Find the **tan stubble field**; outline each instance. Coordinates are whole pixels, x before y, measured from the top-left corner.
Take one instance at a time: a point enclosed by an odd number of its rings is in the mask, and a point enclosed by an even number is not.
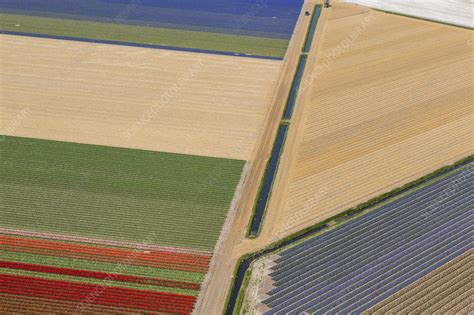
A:
[[[336,3],[327,12],[327,17],[317,55],[310,60],[307,68],[308,76],[304,78],[303,87],[290,130],[277,181],[263,230],[264,234],[275,240],[335,215],[349,208],[402,185],[474,152],[473,103],[474,81],[472,51],[472,32],[468,30],[379,12],[346,4]]]
[[[2,90],[1,100],[2,134],[35,138],[197,155],[249,160],[269,109],[281,67],[282,61],[120,46],[5,35],[0,35],[1,74]]]

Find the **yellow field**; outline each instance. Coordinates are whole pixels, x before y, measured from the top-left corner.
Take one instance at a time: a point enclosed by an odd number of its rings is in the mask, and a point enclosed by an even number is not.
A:
[[[270,204],[263,233],[275,239],[316,223],[464,157],[473,152],[473,99],[474,77],[472,70],[471,32],[464,29],[373,11],[362,7],[336,3],[326,14],[318,51],[309,62],[307,69],[310,73],[303,80],[303,86],[282,160],[274,197]]]
[[[380,315],[389,313],[392,314],[434,314],[438,315],[447,314],[468,314],[472,309],[472,283],[471,278],[473,265],[472,255],[474,251],[470,250],[461,255],[444,265],[433,271],[421,279],[402,289],[381,302],[375,305],[363,314],[373,314]]]
[[[247,160],[251,155],[269,109],[282,63],[278,61],[130,47],[0,35],[1,74],[2,88],[1,96],[2,120],[0,134],[161,151]]]

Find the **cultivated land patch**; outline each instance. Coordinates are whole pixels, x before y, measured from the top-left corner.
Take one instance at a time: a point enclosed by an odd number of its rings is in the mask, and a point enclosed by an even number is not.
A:
[[[469,162],[446,174],[440,176],[435,180],[395,198],[356,218],[341,224],[330,230],[301,242],[274,255],[272,263],[267,263],[267,270],[263,272],[263,281],[259,279],[261,304],[252,306],[265,314],[286,313],[360,313],[365,311],[406,287],[421,281],[432,272],[455,259],[465,261],[456,257],[467,256],[471,248],[472,233],[470,226],[474,169],[474,162]],[[469,277],[459,276],[469,268],[469,264],[461,264],[461,272],[457,273],[458,268],[452,269],[447,278],[451,275],[459,280],[454,286],[444,285],[440,290],[441,294],[432,297],[439,300],[428,306],[428,313],[447,311],[458,302],[462,303],[460,310],[465,306],[465,298],[470,294],[466,287],[470,282]],[[464,298],[455,303],[451,303],[454,291],[458,291]],[[401,309],[411,303],[404,299],[405,303],[395,306]],[[426,306],[424,302],[430,302],[426,300],[417,306]],[[415,313],[420,313],[421,308],[416,308]],[[393,310],[385,308],[386,313]]]
[[[204,156],[212,156],[246,160],[250,158],[270,106],[281,65],[280,61],[233,57],[86,43],[6,35],[0,35],[2,62],[2,118],[5,123],[0,133],[25,137],[180,153]],[[28,115],[21,115],[26,110]]]
[[[384,13],[346,4],[335,3],[326,13],[326,19],[315,64],[308,60],[310,77],[304,79],[300,90],[301,104],[295,107],[302,109],[294,114],[290,131],[282,161],[288,167],[287,175],[282,175],[276,200],[270,202],[269,220],[264,227],[277,238],[324,220],[371,198],[391,190],[472,153],[473,116],[472,111],[473,84],[471,34],[469,30]]]
[[[2,136],[0,154],[2,158],[0,238],[0,271],[2,311],[36,312],[42,304],[46,310],[121,312],[128,311],[141,312],[148,311],[190,314],[208,268],[214,247],[220,234],[244,165],[244,161],[63,142],[6,136]]]
[[[17,33],[46,35],[95,40],[114,41],[125,44],[130,43],[149,45],[161,45],[163,49],[170,47],[186,48],[234,53],[283,58],[288,44],[288,40],[275,38],[264,38],[260,37],[206,32],[181,30],[133,25],[116,24],[91,21],[82,21],[59,18],[52,18],[0,13],[0,31]]]
[[[468,314],[472,309],[472,285],[473,257],[474,251],[471,249],[439,268],[431,272],[427,275],[409,286],[406,287],[369,309],[365,314],[407,313],[434,314],[438,315],[445,314]]]
[[[0,226],[6,228],[120,241],[139,243],[151,236],[153,240],[149,243],[153,245],[189,248],[211,252],[219,235],[243,168],[243,161],[116,148],[12,137],[6,137],[1,144],[2,168],[1,210],[3,215]]]
[[[68,0],[53,4],[46,0],[21,2],[5,0],[0,2],[0,30],[5,31],[93,39],[145,44],[151,44],[268,56],[282,58],[284,55],[302,6],[303,0],[291,1],[284,0],[272,1],[271,5],[261,1],[232,0],[224,2],[213,0],[205,0],[197,2],[193,0],[175,1],[158,0],[150,1],[134,1],[87,0],[79,2]]]

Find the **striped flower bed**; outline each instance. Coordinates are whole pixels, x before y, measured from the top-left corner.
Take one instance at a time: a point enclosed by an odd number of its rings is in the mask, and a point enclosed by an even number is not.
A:
[[[74,311],[99,312],[152,312],[186,314],[191,312],[205,274],[209,265],[210,255],[201,253],[189,253],[165,250],[150,250],[110,247],[53,240],[23,237],[15,235],[0,235],[0,312],[12,311],[29,312],[43,311],[54,312]]]

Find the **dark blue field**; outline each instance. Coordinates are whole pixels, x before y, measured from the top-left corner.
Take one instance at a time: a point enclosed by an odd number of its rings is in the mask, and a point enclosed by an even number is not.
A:
[[[300,12],[303,0],[0,0],[0,12],[54,17],[58,17],[108,22],[153,26],[180,29],[215,32],[231,34],[261,36],[262,37],[289,39],[291,35]]]
[[[373,211],[342,225],[328,232],[312,238],[280,253],[270,274],[274,287],[268,293],[269,297],[263,302],[271,309],[264,314],[298,314],[302,313],[327,314],[359,314],[391,295],[472,248],[473,195],[474,164],[470,162],[469,166],[462,167],[447,176],[381,206]]]

